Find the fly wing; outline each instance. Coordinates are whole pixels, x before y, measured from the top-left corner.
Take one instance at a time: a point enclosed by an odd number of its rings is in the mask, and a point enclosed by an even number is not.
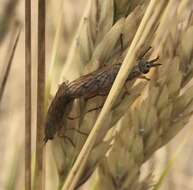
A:
[[[110,66],[103,67],[103,68],[96,71],[87,75],[83,76],[76,80],[72,82],[68,85],[68,88],[70,96],[74,98],[85,97],[93,97],[102,94],[110,89],[119,70],[120,66],[121,65],[108,65]]]

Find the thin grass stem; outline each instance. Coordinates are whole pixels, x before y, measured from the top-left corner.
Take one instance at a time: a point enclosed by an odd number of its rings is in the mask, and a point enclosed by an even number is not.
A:
[[[31,169],[31,116],[32,112],[31,105],[31,0],[25,0],[25,189],[27,190],[31,190],[31,178],[32,174]]]
[[[11,27],[14,16],[17,5],[19,1],[20,0],[11,0],[7,1],[4,10],[3,8],[3,12],[1,16],[0,27],[1,25],[0,30],[0,45],[2,44],[7,35],[10,28]]]
[[[41,190],[45,189],[45,164],[44,166],[45,161],[44,159],[45,151],[43,143],[44,128],[43,123],[44,123],[45,107],[45,34],[46,14],[46,1],[44,0],[39,0],[38,3],[38,69],[37,90],[37,120],[36,141],[36,152],[35,161],[36,159],[35,168],[35,178],[34,182],[35,188],[37,190]]]
[[[62,32],[62,28],[63,12],[63,7],[64,1],[62,0],[61,2],[61,6],[60,6],[61,8],[59,17],[57,25],[56,32],[53,45],[51,60],[50,65],[47,81],[46,90],[47,94],[46,92],[46,109],[48,106],[48,102],[51,88],[52,84],[52,78],[54,67],[54,66],[56,59],[58,47],[59,42],[61,33]]]
[[[8,60],[6,65],[5,72],[3,75],[2,80],[0,86],[0,104],[2,100],[2,99],[5,89],[9,75],[13,60],[13,59],[15,52],[18,42],[20,34],[21,28],[21,26],[17,24],[16,24],[14,28],[13,29],[13,34],[12,34],[13,36],[11,40],[9,45],[8,46],[8,55],[5,57],[8,57]],[[15,35],[15,31],[17,31],[16,33]],[[11,48],[11,52],[10,50]]]

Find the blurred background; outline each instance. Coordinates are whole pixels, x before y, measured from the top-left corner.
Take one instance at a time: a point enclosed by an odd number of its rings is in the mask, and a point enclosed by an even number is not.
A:
[[[18,44],[15,53],[9,75],[0,105],[0,179],[0,189],[4,190],[15,189],[24,189],[24,70],[25,64],[24,53],[25,49],[24,40],[24,1],[18,0],[0,0],[0,73],[4,73],[10,48],[10,42],[15,34],[15,23],[21,23],[22,29]],[[60,40],[56,58],[57,65],[60,67],[65,63],[69,48],[77,28],[87,2],[87,0],[64,0],[62,9],[62,1],[47,0],[47,15],[46,38],[46,66],[48,71],[53,47],[53,42],[56,32],[57,25],[62,11],[63,12],[62,27],[62,32],[60,36]],[[164,178],[164,183],[160,189],[168,190],[171,189],[180,190],[184,189],[189,190],[193,190],[193,166],[192,162],[193,158],[193,139],[187,139],[187,140],[182,149],[175,159],[173,166],[170,170],[169,174]],[[143,167],[142,175],[152,170],[154,174],[154,181],[156,181],[162,174],[169,160],[174,157],[176,152],[179,147],[179,142],[183,142],[189,133],[193,133],[192,124],[193,119],[168,145],[156,152],[155,156]],[[32,101],[33,110],[32,117],[32,147],[32,155],[34,155],[35,149],[35,133],[36,115],[35,111],[36,107],[36,90],[37,48],[37,0],[33,0],[32,3],[32,87],[33,98]],[[52,178],[54,184],[57,180],[52,176],[46,180],[49,180],[49,184],[46,189],[52,189]],[[0,82],[2,79],[2,74],[0,77]]]

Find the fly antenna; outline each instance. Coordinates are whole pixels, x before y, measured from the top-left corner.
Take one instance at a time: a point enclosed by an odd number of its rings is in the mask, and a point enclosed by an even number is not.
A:
[[[152,48],[150,45],[146,50],[139,55],[139,59],[142,59]]]
[[[159,56],[156,57],[156,58],[149,61],[149,63],[153,63],[159,60]]]

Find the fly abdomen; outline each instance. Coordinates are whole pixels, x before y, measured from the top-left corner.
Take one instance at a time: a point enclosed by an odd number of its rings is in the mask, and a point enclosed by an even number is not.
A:
[[[73,99],[70,97],[69,96],[66,90],[67,88],[67,86],[64,82],[59,88],[57,92],[48,109],[45,122],[45,134],[44,141],[45,143],[49,140],[53,139],[56,133],[61,129],[63,121],[63,117],[65,113],[67,106]]]

